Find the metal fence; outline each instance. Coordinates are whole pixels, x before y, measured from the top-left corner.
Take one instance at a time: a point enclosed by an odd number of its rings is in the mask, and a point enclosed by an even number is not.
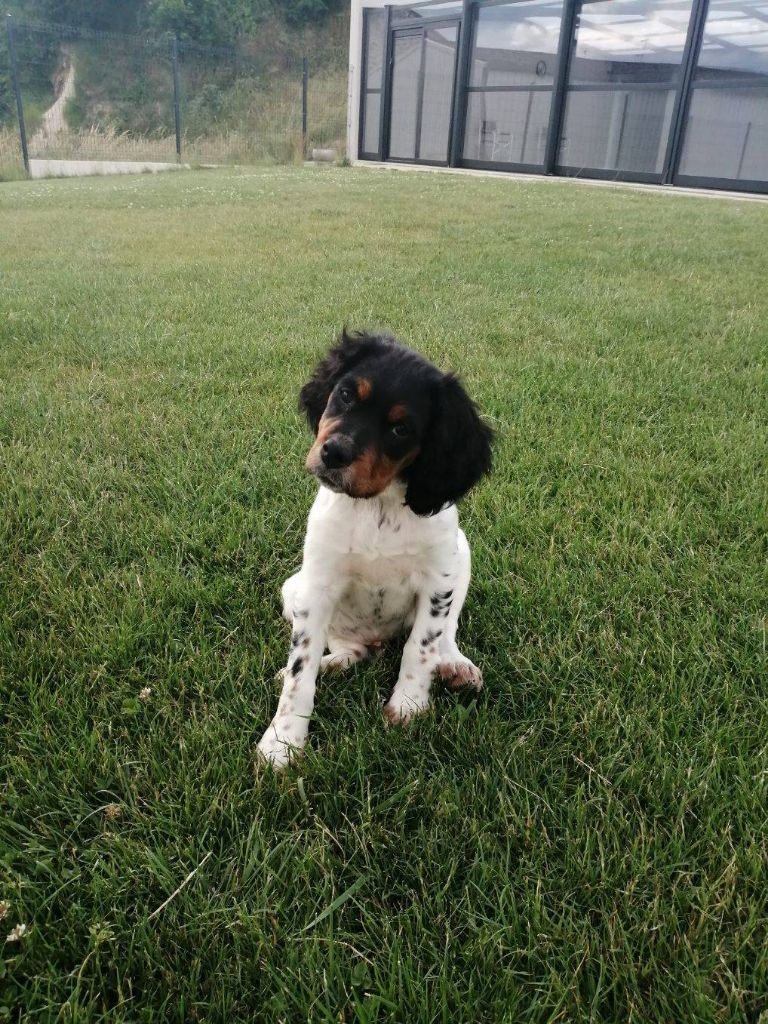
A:
[[[0,39],[0,178],[35,169],[35,160],[83,160],[206,163],[299,162],[317,148],[333,150],[339,159],[344,156],[346,122],[347,56],[345,24],[339,19],[327,33],[296,38],[267,25],[264,37],[243,48],[213,48],[170,37],[154,39],[85,30],[57,24],[26,21],[7,17],[7,47]],[[301,42],[311,44],[302,52]]]

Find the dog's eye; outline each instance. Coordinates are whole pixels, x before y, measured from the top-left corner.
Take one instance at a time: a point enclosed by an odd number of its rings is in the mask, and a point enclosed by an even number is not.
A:
[[[339,399],[345,404],[348,405],[352,402],[354,397],[353,393],[351,389],[347,387],[344,387],[339,390],[338,395]]]
[[[392,427],[392,433],[397,437],[401,439],[408,437],[410,433],[408,426],[404,424],[397,424]]]

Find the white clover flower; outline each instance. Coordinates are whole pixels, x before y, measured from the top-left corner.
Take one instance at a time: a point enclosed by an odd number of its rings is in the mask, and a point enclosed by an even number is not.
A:
[[[16,925],[6,937],[6,942],[15,942],[20,940],[28,932],[28,927],[24,922]]]

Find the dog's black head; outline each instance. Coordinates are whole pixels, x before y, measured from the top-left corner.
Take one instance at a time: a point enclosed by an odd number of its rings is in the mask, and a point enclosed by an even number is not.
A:
[[[439,370],[416,352],[404,347],[391,337],[343,333],[338,343],[316,369],[312,379],[301,389],[300,404],[317,436],[307,458],[306,467],[328,487],[356,498],[372,497],[382,492],[395,478],[406,482],[406,504],[419,515],[433,514],[459,499],[490,469],[492,431],[480,420],[474,405],[456,378]]]

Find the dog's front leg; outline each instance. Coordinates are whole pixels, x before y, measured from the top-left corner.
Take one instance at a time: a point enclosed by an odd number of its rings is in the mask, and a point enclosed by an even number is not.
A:
[[[454,593],[454,569],[452,565],[451,572],[436,574],[426,578],[418,593],[416,613],[412,629],[404,648],[398,680],[390,697],[384,708],[384,714],[391,723],[403,724],[416,714],[424,711],[430,706],[430,692],[433,675],[439,663],[440,641],[446,628],[446,621],[451,609]]]
[[[315,689],[320,660],[326,645],[328,629],[340,592],[338,584],[329,582],[323,585],[302,586],[296,594],[293,615],[293,629],[287,665],[283,675],[283,686],[276,713],[258,745],[261,756],[276,768],[282,768],[288,763],[292,749],[300,750],[305,744],[314,703]]]

